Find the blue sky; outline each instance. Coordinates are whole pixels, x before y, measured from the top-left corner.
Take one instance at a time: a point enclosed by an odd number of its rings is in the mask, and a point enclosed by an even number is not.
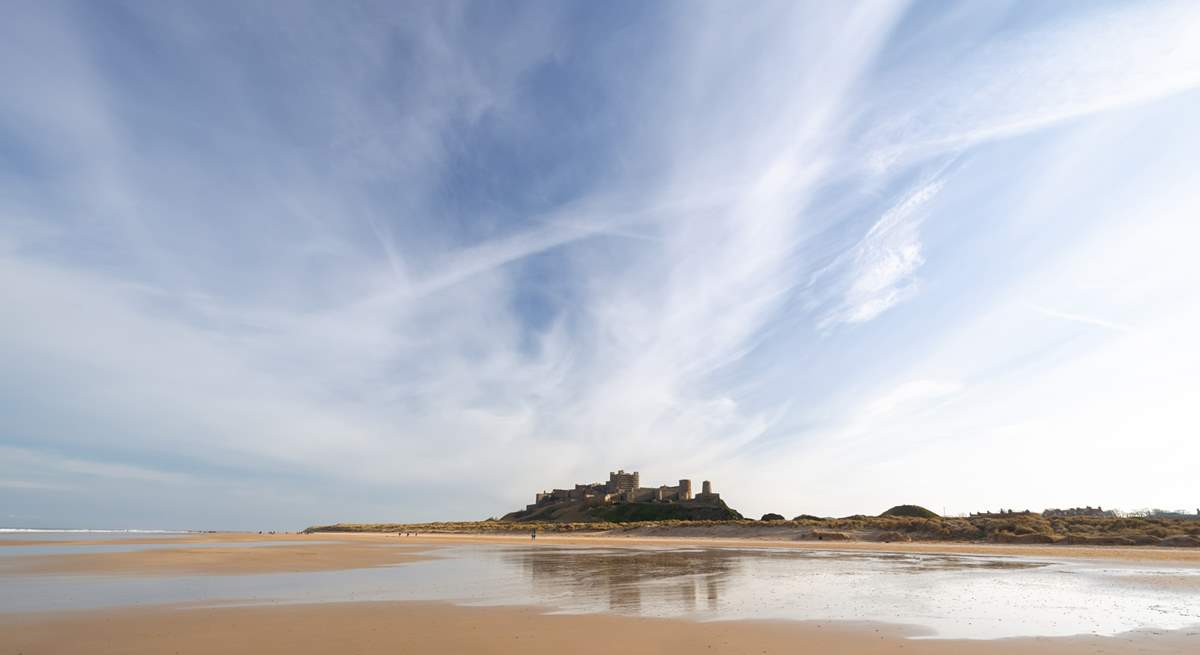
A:
[[[0,30],[0,526],[290,529],[333,520],[479,519],[523,506],[537,489],[599,479],[617,467],[640,470],[644,480],[710,479],[744,513],[871,514],[906,501],[949,512],[1076,505],[1193,507],[1200,500],[1193,464],[1200,458],[1200,300],[1195,245],[1200,237],[1200,8],[1194,3],[352,3],[14,3]]]

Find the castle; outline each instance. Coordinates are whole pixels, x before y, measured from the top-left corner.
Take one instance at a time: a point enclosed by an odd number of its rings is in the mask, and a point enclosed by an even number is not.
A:
[[[640,472],[627,472],[620,470],[610,473],[607,483],[576,484],[573,489],[556,489],[535,494],[535,503],[527,506],[525,511],[531,511],[543,506],[570,501],[594,505],[620,503],[643,503],[647,502],[705,504],[719,504],[720,495],[713,492],[711,481],[702,481],[702,491],[693,495],[691,479],[680,479],[677,486],[640,487]]]

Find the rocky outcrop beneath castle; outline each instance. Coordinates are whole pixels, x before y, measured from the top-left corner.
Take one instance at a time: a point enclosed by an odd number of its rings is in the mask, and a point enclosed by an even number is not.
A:
[[[513,512],[502,517],[500,521],[519,522],[544,522],[567,523],[659,521],[672,520],[735,520],[743,518],[741,514],[730,508],[722,501],[718,499],[712,502],[687,501],[669,502],[629,502],[602,504],[592,504],[576,501],[566,501]]]

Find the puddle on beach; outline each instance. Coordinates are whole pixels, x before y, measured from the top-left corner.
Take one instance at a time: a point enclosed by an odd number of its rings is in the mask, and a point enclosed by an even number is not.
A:
[[[1176,629],[1200,623],[1200,568],[1073,560],[1039,560],[1005,557],[872,553],[759,548],[565,547],[550,545],[456,545],[432,549],[433,559],[392,566],[353,570],[225,576],[0,576],[0,611],[38,611],[168,603],[232,604],[393,600],[442,600],[471,605],[540,605],[555,613],[613,612],[625,615],[690,618],[699,620],[764,619],[877,622],[918,626],[938,637],[981,638],[1118,633],[1136,629]]]

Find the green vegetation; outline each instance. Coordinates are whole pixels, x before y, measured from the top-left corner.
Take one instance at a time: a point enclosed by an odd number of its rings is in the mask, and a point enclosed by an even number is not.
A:
[[[879,516],[884,517],[905,517],[928,518],[938,518],[937,514],[925,508],[915,505],[899,505],[891,508]]]
[[[619,504],[605,505],[588,510],[590,515],[602,521],[616,523],[703,520],[707,521],[738,520],[743,518],[739,513],[725,506],[705,506],[697,507],[672,503],[621,503]]]
[[[767,513],[761,516],[761,521],[781,521],[785,520],[785,517],[779,514],[775,513]]]

